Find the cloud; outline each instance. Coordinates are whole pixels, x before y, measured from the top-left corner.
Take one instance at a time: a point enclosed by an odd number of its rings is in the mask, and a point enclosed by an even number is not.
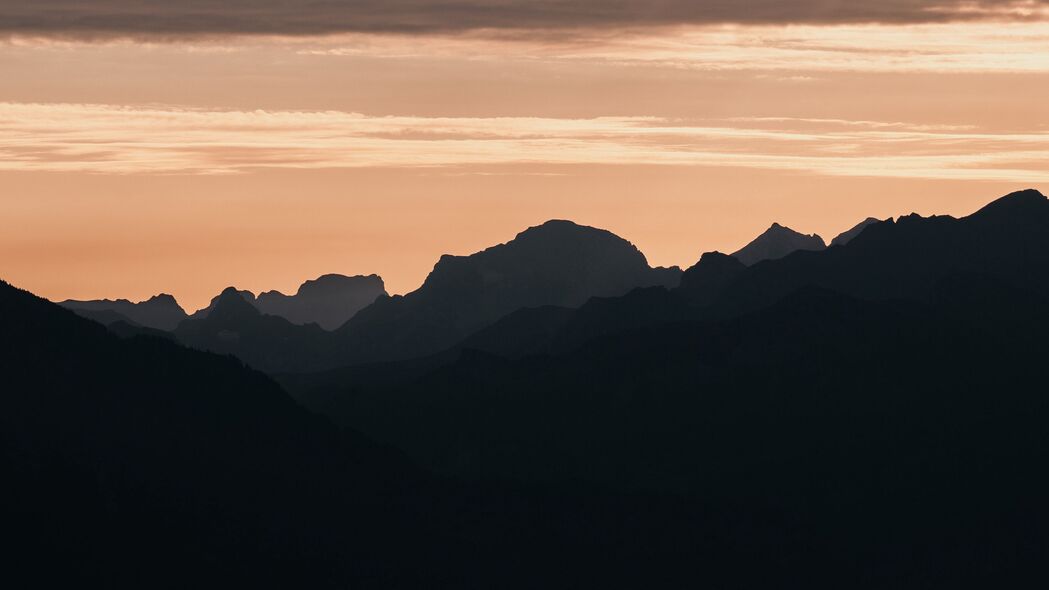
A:
[[[908,123],[822,119],[762,118],[697,121],[647,117],[605,117],[574,119],[518,117],[468,118],[373,116],[347,112],[253,111],[202,110],[171,107],[124,107],[88,104],[0,103],[0,171],[73,171],[106,174],[237,174],[261,168],[306,169],[379,167],[434,168],[453,173],[483,171],[484,166],[514,164],[549,165],[551,169],[573,164],[703,166],[755,168],[837,176],[990,180],[1049,182],[1049,132],[983,133],[973,129],[914,125]]]
[[[17,35],[68,36],[80,37],[110,36],[177,37],[203,35],[316,35],[352,32],[436,33],[486,29],[496,31],[566,31],[574,29],[647,27],[728,23],[763,24],[918,23],[981,19],[1043,19],[1049,9],[1049,0],[176,0],[0,0],[0,32]]]

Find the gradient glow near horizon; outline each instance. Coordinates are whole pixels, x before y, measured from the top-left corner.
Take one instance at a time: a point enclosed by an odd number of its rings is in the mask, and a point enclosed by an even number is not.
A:
[[[293,292],[300,282],[324,273],[381,274],[392,293],[416,289],[442,253],[467,254],[510,239],[519,231],[555,217],[603,227],[635,243],[654,265],[692,265],[705,250],[735,251],[774,221],[829,239],[863,219],[911,213],[962,215],[1013,189],[1049,187],[1049,3],[1038,1],[720,2],[560,2],[412,0],[315,2],[194,0],[169,6],[128,0],[0,2],[0,277],[50,298],[143,298],[169,292],[192,311],[226,286]]]

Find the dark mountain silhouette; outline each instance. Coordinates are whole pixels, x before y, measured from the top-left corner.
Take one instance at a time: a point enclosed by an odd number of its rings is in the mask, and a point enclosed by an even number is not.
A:
[[[648,287],[636,289],[621,297],[593,297],[577,309],[557,307],[525,308],[505,316],[493,324],[468,337],[447,351],[427,358],[432,365],[441,360],[448,362],[455,361],[463,351],[477,351],[509,359],[570,351],[591,340],[607,334],[625,331],[642,326],[676,321],[696,315],[686,300],[664,287]]]
[[[1042,293],[1049,293],[1049,218],[1049,201],[1037,191],[1026,190],[1003,197],[970,216],[959,219],[947,216],[924,218],[915,214],[868,226],[860,235],[844,246],[820,252],[798,252],[775,262],[752,266],[720,293],[714,305],[717,314],[723,316],[766,307],[803,287],[817,286],[861,298],[877,300],[900,299],[926,300],[937,282],[947,276],[959,273],[981,274]]]
[[[843,246],[794,253],[749,266],[713,252],[674,282],[628,286],[626,267],[647,281],[657,274],[620,242],[590,228],[567,227],[587,245],[547,237],[535,244],[511,242],[470,257],[442,259],[421,290],[401,298],[383,297],[334,333],[264,314],[232,288],[217,297],[207,318],[183,321],[176,333],[197,346],[251,357],[251,364],[287,367],[369,357],[345,331],[363,318],[382,362],[278,377],[301,403],[379,442],[371,443],[293,405],[276,384],[232,359],[193,351],[159,338],[115,333],[25,293],[0,284],[0,469],[6,475],[0,507],[7,535],[19,541],[9,559],[41,580],[93,585],[184,586],[207,578],[240,585],[360,587],[767,587],[894,588],[1043,585],[1048,533],[1049,406],[1043,366],[1049,347],[1049,200],[1034,190],[1009,195],[964,218],[910,216],[869,226]],[[391,444],[438,475],[429,478],[383,444]],[[580,270],[596,261],[619,260],[594,277]],[[564,292],[574,272],[590,287]]]
[[[684,297],[695,306],[706,306],[713,302],[716,298],[725,288],[746,271],[747,266],[734,256],[729,256],[718,252],[704,253],[698,263],[684,272],[678,291]]]
[[[333,330],[343,324],[359,311],[386,293],[382,279],[376,275],[348,277],[336,274],[328,274],[302,284],[295,295],[289,296],[276,291],[269,291],[260,294],[255,301],[256,307],[265,314],[279,316],[299,325],[315,323],[327,330]]]
[[[623,297],[594,298],[576,310],[561,308],[533,308],[516,311],[439,354],[413,365],[415,371],[406,371],[401,363],[373,366],[368,372],[368,388],[404,382],[403,375],[415,375],[451,364],[465,351],[478,351],[493,357],[516,360],[546,355],[564,356],[595,341],[636,330],[655,329],[670,324],[732,317],[766,308],[801,290],[816,288],[866,300],[908,300],[924,306],[944,297],[942,293],[956,276],[978,276],[964,287],[970,294],[980,286],[1004,284],[1042,296],[1049,296],[1049,237],[1043,229],[1049,227],[1049,201],[1034,190],[1006,196],[965,219],[904,217],[898,222],[873,223],[859,237],[844,246],[819,252],[802,252],[750,267],[724,254],[708,253],[683,275],[680,288],[670,291],[658,288],[637,290]],[[338,399],[337,391],[355,388],[361,373],[342,373],[334,372],[295,389],[300,392],[311,389],[326,400]],[[983,305],[972,304],[969,313],[983,313],[990,300]],[[308,395],[302,399],[317,408]]]
[[[865,229],[870,225],[881,222],[877,218],[869,217],[852,228],[840,234],[832,240],[830,246],[843,246],[845,245],[856,237]]]
[[[510,359],[569,351],[597,337],[629,329],[678,321],[731,317],[765,307],[805,287],[818,286],[865,299],[908,299],[927,302],[934,284],[954,274],[968,272],[1049,294],[1049,264],[1039,258],[1049,251],[1049,242],[1041,230],[1049,221],[1037,212],[1046,206],[1045,198],[1033,190],[1008,196],[966,219],[905,217],[899,222],[872,223],[861,236],[841,247],[819,252],[800,252],[750,267],[727,255],[709,252],[682,276],[680,286],[668,293],[659,289],[643,290],[618,298],[597,298],[580,309],[550,308],[521,309],[438,353],[426,356],[425,364],[409,363],[410,367],[431,369],[453,362],[463,350],[475,350]],[[323,379],[306,379],[318,390],[334,391],[356,379],[354,370],[344,373],[327,372]],[[401,382],[402,365],[394,363],[368,369],[370,383],[381,383],[383,370],[388,370],[387,379]]]
[[[198,320],[207,318],[216,306],[221,298],[232,288],[244,301],[249,302],[252,306],[256,306],[256,296],[252,291],[246,290],[239,290],[232,287],[227,287],[223,292],[213,297],[208,306],[204,307],[189,315],[189,319]]]
[[[581,584],[639,587],[648,582],[764,585],[774,580],[805,578],[805,550],[777,522],[778,514],[749,503],[739,508],[698,497],[614,493],[579,484],[545,488],[496,481],[466,485],[428,478],[404,462],[400,455],[340,429],[294,405],[272,381],[233,359],[190,350],[162,339],[140,336],[121,339],[97,324],[0,282],[0,372],[5,382],[0,394],[0,514],[5,526],[5,579],[26,580],[43,587],[176,588],[213,583],[255,587],[368,588],[470,587],[487,588],[577,587]],[[216,306],[220,316],[237,318],[249,309],[225,305],[234,293]],[[821,571],[830,579],[843,573],[828,564]]]
[[[142,326],[122,320],[118,320],[106,325],[110,332],[122,338],[131,338],[135,336],[148,336],[172,341],[176,341],[174,335],[170,332]]]
[[[761,261],[778,259],[798,250],[817,251],[825,249],[826,245],[822,238],[816,234],[805,235],[774,222],[771,227],[744,247],[731,255],[749,267]]]
[[[139,303],[133,303],[125,299],[80,301],[72,300],[62,301],[60,305],[74,311],[83,316],[107,325],[120,320],[146,327],[169,331],[174,329],[180,321],[187,317],[185,312],[171,295],[161,294]]]
[[[71,307],[66,307],[81,317],[94,321],[107,326],[117,323],[122,323],[126,325],[140,327],[140,324],[134,322],[125,316],[111,309],[86,309]],[[63,302],[61,305],[65,306]]]
[[[243,292],[230,287],[212,300],[205,315],[184,320],[173,333],[179,341],[194,348],[224,354],[233,354],[251,366],[270,372],[281,372],[299,368],[313,359],[329,357],[333,341],[332,335],[315,324],[299,326],[282,317],[263,314],[256,306],[256,302],[248,300]]]
[[[607,231],[579,225],[566,221],[550,221],[521,233],[513,240],[469,256],[443,256],[419,289],[404,296],[381,297],[372,305],[362,310],[335,333],[340,337],[338,357],[342,364],[411,358],[435,353],[452,346],[471,334],[522,308],[551,306],[578,307],[591,297],[623,295],[635,288],[654,285],[675,286],[680,279],[681,269],[651,268],[642,253],[630,243]]]
[[[477,350],[487,352],[506,358],[518,358],[525,355],[548,351],[557,335],[563,331],[566,325],[576,315],[576,310],[571,308],[552,306],[524,308],[509,314],[466,338],[452,349],[453,356],[443,355],[450,360],[454,360],[462,350]]]
[[[397,454],[337,428],[298,407],[276,384],[233,359],[192,351],[162,339],[147,337],[118,338],[103,327],[0,282],[0,373],[5,383],[0,396],[0,467],[4,474],[2,509],[8,545],[5,576],[31,572],[34,585],[48,586],[61,580],[81,585],[173,587],[218,578],[280,586],[301,579],[395,579],[402,568],[394,542],[414,544],[413,537],[387,534],[386,529],[426,531],[396,498],[425,480]]]
[[[679,268],[651,268],[638,248],[609,232],[564,221],[552,221],[522,232],[514,240],[469,256],[443,256],[419,289],[404,296],[381,296],[329,335],[310,329],[310,325],[296,326],[263,318],[276,316],[240,314],[241,322],[234,326],[224,322],[187,323],[176,332],[180,340],[190,346],[235,355],[256,368],[271,373],[322,371],[351,365],[418,358],[441,353],[507,315],[524,308],[577,307],[593,296],[620,296],[638,287],[657,285],[674,288],[682,276]],[[242,299],[267,314],[265,297],[239,291]],[[191,316],[191,320],[207,319],[218,302],[218,297],[207,308]]]
[[[971,583],[1008,570],[1008,577],[1037,574],[1046,543],[1048,477],[1039,467],[1049,455],[1048,411],[1041,366],[1049,347],[1043,336],[1049,325],[1049,300],[982,275],[958,274],[939,281],[932,302],[867,302],[821,289],[805,289],[764,310],[729,320],[660,323],[597,337],[568,353],[510,359],[466,350],[457,361],[393,386],[358,384],[327,392],[319,410],[405,450],[434,470],[481,482],[509,478],[536,482],[553,489],[585,482],[602,489],[683,494],[699,503],[764,515],[739,529],[756,556],[772,550],[782,558],[771,571],[798,568],[813,577],[863,571],[848,585],[866,587],[922,587]],[[322,399],[300,391],[301,400]]]

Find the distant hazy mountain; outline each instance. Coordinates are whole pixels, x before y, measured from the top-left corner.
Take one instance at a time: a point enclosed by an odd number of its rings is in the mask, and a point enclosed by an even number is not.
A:
[[[592,297],[623,295],[635,288],[658,285],[673,287],[680,281],[681,270],[677,268],[651,268],[643,255],[635,246],[610,232],[565,221],[554,220],[521,232],[511,241],[469,256],[443,256],[419,289],[404,296],[382,297],[359,313],[337,331],[341,341],[343,359],[357,361],[404,358],[434,353],[450,346],[472,333],[521,308],[551,306],[578,307]]]
[[[58,304],[89,318],[107,325],[116,321],[125,320],[145,327],[168,331],[173,330],[179,322],[187,317],[185,312],[171,295],[161,294],[142,302],[133,303],[126,299],[110,300],[91,300],[87,301],[67,300]]]
[[[225,354],[233,354],[253,367],[270,372],[278,372],[297,369],[314,359],[327,357],[332,346],[332,335],[315,324],[297,326],[281,316],[263,314],[256,306],[254,300],[249,300],[242,291],[229,287],[213,300],[206,315],[194,316],[182,322],[174,332],[179,341],[194,348]]]
[[[881,222],[877,218],[869,217],[852,228],[834,238],[831,243],[832,246],[841,246],[845,245],[860,234],[865,229],[870,225]]]
[[[340,326],[359,311],[386,293],[382,279],[377,275],[351,277],[335,274],[328,274],[302,284],[295,295],[286,295],[276,290],[264,292],[256,296],[253,292],[246,290],[236,290],[243,299],[264,314],[283,318],[296,325],[315,323],[327,330],[332,330]],[[207,318],[221,295],[213,298],[209,305],[191,315],[192,320]]]
[[[382,279],[376,275],[350,277],[336,274],[328,274],[302,284],[295,295],[289,296],[277,291],[262,292],[255,300],[256,307],[265,314],[280,316],[295,324],[316,323],[326,330],[332,330],[340,326],[362,309],[386,293]]]
[[[227,295],[227,292],[231,289],[241,297],[245,301],[254,306],[256,305],[256,297],[254,293],[248,290],[238,290],[232,287],[228,287],[219,294],[212,298],[208,306],[200,309],[189,315],[189,319],[199,320],[208,317],[218,303],[220,299]]]
[[[778,259],[799,250],[819,251],[827,248],[824,240],[816,234],[805,235],[774,222],[771,227],[743,248],[731,255],[749,267],[761,261]]]
[[[524,231],[513,240],[469,256],[443,256],[419,289],[404,296],[386,296],[379,277],[327,278],[305,284],[294,298],[270,293],[259,296],[229,288],[176,330],[178,339],[189,346],[235,355],[256,368],[272,373],[323,370],[363,363],[423,357],[446,350],[473,333],[518,310],[531,307],[578,307],[592,297],[621,296],[636,288],[652,286],[675,287],[682,276],[679,268],[651,268],[638,248],[609,232],[564,221],[551,221]],[[305,314],[309,302],[320,302],[314,310],[330,309],[344,315],[354,310],[337,303],[338,294],[351,290],[362,295],[357,303],[377,293],[379,298],[356,313],[332,333],[307,325],[295,325],[282,315]],[[229,308],[218,316],[212,317],[220,307]],[[338,323],[333,312],[327,325]]]

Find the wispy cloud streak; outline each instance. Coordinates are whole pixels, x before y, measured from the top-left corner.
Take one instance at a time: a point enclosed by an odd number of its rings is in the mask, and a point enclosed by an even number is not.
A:
[[[0,32],[60,36],[134,36],[160,38],[193,35],[312,35],[351,32],[399,32],[412,34],[474,30],[507,31],[528,30],[533,37],[552,31],[732,23],[761,24],[917,23],[991,19],[1030,20],[1045,17],[1048,0],[562,0],[181,0],[173,2],[145,2],[138,0],[0,0]]]
[[[975,129],[913,125],[907,123],[821,119],[762,118],[715,121],[677,120],[649,117],[602,117],[585,119],[372,117],[353,112],[226,111],[160,107],[125,107],[104,105],[0,103],[0,169],[30,171],[76,171],[106,174],[233,174],[260,168],[444,167],[457,169],[501,164],[562,165],[580,164],[742,167],[792,171],[822,175],[1049,182],[1049,133],[985,133]]]

